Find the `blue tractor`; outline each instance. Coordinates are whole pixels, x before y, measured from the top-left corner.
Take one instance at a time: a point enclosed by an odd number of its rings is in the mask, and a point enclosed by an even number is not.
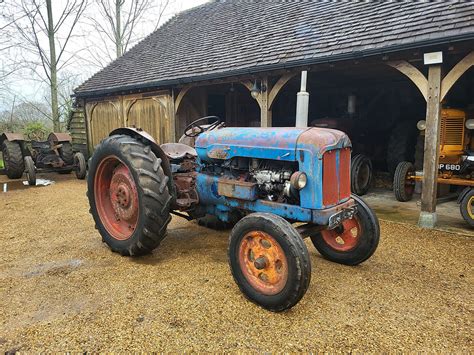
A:
[[[136,256],[148,253],[157,247],[166,235],[167,226],[173,214],[192,220],[211,215],[233,227],[230,234],[228,257],[230,268],[236,283],[247,298],[267,309],[278,312],[292,307],[303,297],[310,283],[311,265],[304,237],[309,237],[320,254],[329,260],[346,265],[356,265],[368,259],[376,250],[379,240],[380,230],[376,215],[361,198],[351,194],[350,185],[351,143],[347,135],[337,130],[320,128],[225,128],[217,117],[206,117],[195,121],[186,128],[185,134],[194,141],[194,147],[181,143],[157,144],[150,135],[136,128],[122,128],[115,130],[97,146],[89,164],[88,195],[92,216],[104,242],[115,252],[128,256]]]

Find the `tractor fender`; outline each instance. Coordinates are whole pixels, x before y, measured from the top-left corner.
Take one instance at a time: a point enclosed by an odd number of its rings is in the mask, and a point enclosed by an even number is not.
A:
[[[172,205],[174,205],[176,198],[176,192],[173,180],[169,159],[164,152],[162,148],[158,145],[153,137],[148,133],[139,128],[129,127],[123,127],[114,130],[110,132],[109,136],[120,134],[126,135],[142,141],[150,145],[152,151],[156,156],[162,160],[162,167],[164,172],[169,179],[168,182],[168,188],[172,196]]]
[[[0,137],[0,146],[5,140],[10,141],[15,141],[22,142],[25,140],[23,134],[19,133],[3,133]]]
[[[50,133],[48,137],[48,141],[52,142],[56,144],[64,142],[72,142],[72,140],[71,136],[67,133],[62,133],[52,132],[54,133]]]
[[[472,188],[472,187],[467,186],[469,187],[465,187],[459,195],[457,199],[457,204],[460,204],[462,200],[469,192]]]

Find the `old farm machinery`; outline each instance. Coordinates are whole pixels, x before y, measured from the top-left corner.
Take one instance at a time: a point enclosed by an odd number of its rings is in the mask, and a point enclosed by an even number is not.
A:
[[[460,204],[460,211],[463,218],[470,226],[474,228],[474,142],[473,137],[474,119],[467,119],[466,111],[450,108],[441,110],[440,149],[437,184],[459,186],[458,204]],[[403,202],[411,200],[415,191],[415,184],[423,180],[423,153],[424,135],[426,124],[422,119],[417,124],[420,134],[416,151],[415,163],[407,161],[399,162],[394,175],[393,188],[396,199]]]
[[[88,180],[88,195],[92,216],[104,242],[115,252],[128,256],[135,256],[151,252],[164,239],[171,213],[192,220],[209,214],[234,226],[230,234],[228,258],[234,280],[247,298],[271,311],[282,311],[295,305],[304,295],[309,285],[311,274],[311,263],[303,237],[310,237],[315,247],[325,258],[341,264],[356,265],[368,259],[376,250],[379,240],[380,230],[376,215],[360,197],[350,194],[351,142],[345,133],[332,129],[314,128],[224,128],[217,117],[206,117],[195,121],[184,131],[195,140],[195,147],[179,143],[156,144],[150,135],[136,128],[123,128],[115,130],[98,145],[90,161]],[[211,125],[203,126],[210,119]]]
[[[36,185],[36,172],[56,172],[64,174],[70,173],[74,170],[78,179],[84,179],[86,175],[86,161],[83,154],[79,152],[74,153],[72,148],[71,137],[66,133],[51,133],[46,141],[25,140],[23,135],[18,133],[3,133],[0,137],[0,144],[3,157],[4,169],[7,176],[11,179],[20,179],[25,172],[29,185]]]

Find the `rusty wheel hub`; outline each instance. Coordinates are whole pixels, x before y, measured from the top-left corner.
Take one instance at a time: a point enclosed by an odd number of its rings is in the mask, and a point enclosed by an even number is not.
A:
[[[252,231],[245,235],[241,242],[239,249],[239,263],[244,276],[254,289],[266,295],[274,295],[282,291],[286,284],[288,277],[288,263],[284,251],[278,242],[267,233],[260,231]]]
[[[95,197],[97,210],[102,223],[112,237],[119,240],[124,240],[129,238],[133,233],[136,227],[138,221],[139,207],[138,194],[136,185],[130,172],[129,168],[116,157],[108,157],[101,162],[98,166],[94,181]]]
[[[356,247],[360,240],[361,231],[361,227],[356,214],[353,218],[343,221],[341,225],[332,230],[324,230],[320,233],[326,244],[327,244],[332,248],[338,251],[345,252],[352,250]]]

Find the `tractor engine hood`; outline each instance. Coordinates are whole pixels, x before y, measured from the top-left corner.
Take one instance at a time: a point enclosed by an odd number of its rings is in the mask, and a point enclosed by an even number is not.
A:
[[[277,127],[263,128],[246,128],[237,127],[233,128],[224,128],[203,133],[196,140],[195,147],[200,159],[204,161],[211,160],[223,160],[230,159],[234,157],[243,157],[292,161],[297,161],[297,151],[301,150],[310,151],[312,155],[321,158],[324,153],[329,150],[343,148],[351,146],[351,142],[346,134],[338,130],[312,127],[306,128],[281,128]]]

